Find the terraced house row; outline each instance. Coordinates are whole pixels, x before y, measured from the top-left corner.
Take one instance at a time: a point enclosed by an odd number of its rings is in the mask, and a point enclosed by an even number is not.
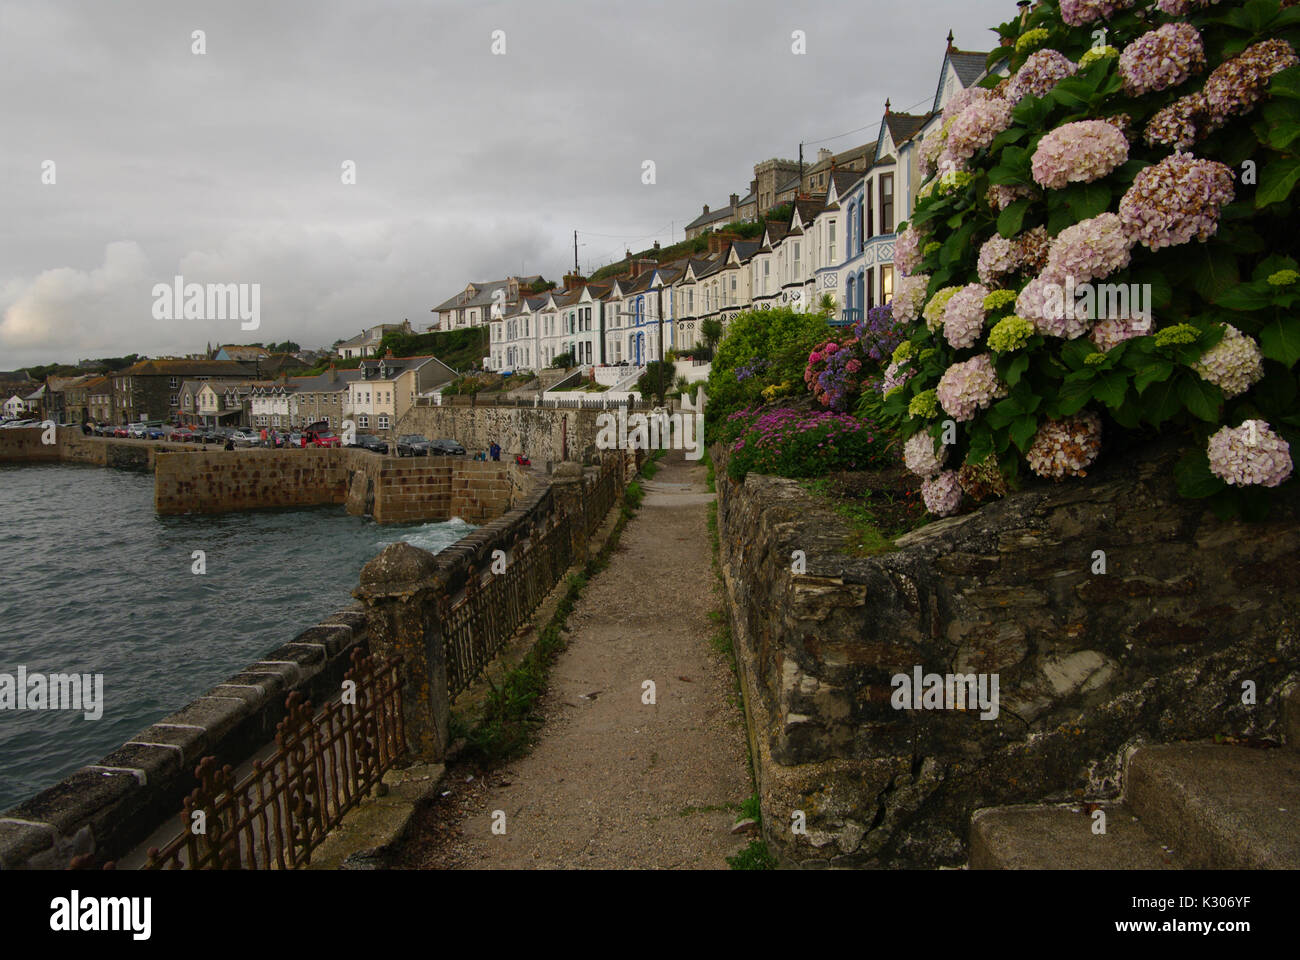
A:
[[[527,285],[534,277],[471,285],[435,310],[437,329],[490,325],[490,353],[483,366],[497,371],[535,371],[567,358],[567,365],[641,367],[668,352],[689,353],[701,345],[700,324],[713,317],[725,324],[741,311],[786,307],[799,311],[817,310],[826,294],[835,300],[835,324],[858,323],[866,310],[892,301],[895,282],[894,245],[898,224],[911,214],[921,183],[919,149],[924,136],[939,125],[944,107],[957,94],[986,77],[987,53],[958,50],[949,32],[935,92],[923,113],[895,112],[887,100],[875,142],[845,152],[846,167],[827,151],[805,171],[787,161],[767,161],[755,168],[756,175],[778,168],[795,178],[763,188],[757,175],[744,200],[733,194],[727,207],[703,214],[687,226],[687,235],[708,234],[708,248],[700,254],[668,262],[629,258],[623,275],[598,281],[567,275],[563,288],[529,296]],[[747,240],[721,229],[730,222],[756,221],[760,201],[790,199],[789,214],[781,219],[764,219],[762,234]]]

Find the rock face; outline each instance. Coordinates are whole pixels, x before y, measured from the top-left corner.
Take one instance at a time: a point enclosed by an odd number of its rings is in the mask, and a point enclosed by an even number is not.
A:
[[[1171,481],[1173,450],[1164,448],[1099,469],[1083,481],[1030,488],[964,516],[937,521],[899,540],[897,552],[862,559],[844,552],[847,528],[794,481],[751,475],[742,485],[719,479],[721,551],[768,841],[784,862],[808,866],[938,866],[964,863],[970,815],[977,807],[1116,795],[1124,753],[1134,744],[1229,735],[1280,739],[1280,691],[1300,673],[1300,606],[1293,589],[1300,579],[1300,494],[1283,490],[1267,523],[1221,522],[1200,503],[1179,499]],[[892,677],[920,668],[927,674],[997,674],[1000,706],[996,718],[980,719],[979,709],[894,709]],[[806,573],[791,572],[796,549],[806,554]],[[719,478],[725,477],[725,451],[714,449]]]

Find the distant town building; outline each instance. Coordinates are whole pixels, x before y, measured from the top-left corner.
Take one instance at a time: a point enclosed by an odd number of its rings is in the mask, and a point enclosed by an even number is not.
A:
[[[376,355],[385,334],[391,332],[414,333],[408,320],[400,324],[381,324],[365,329],[358,336],[339,342],[336,347],[337,356],[344,359],[362,358]]]
[[[511,276],[502,280],[486,282],[471,282],[461,291],[433,308],[434,320],[428,329],[442,331],[487,326],[494,316],[502,316],[511,309],[517,309],[520,299],[529,292],[528,288],[542,282],[543,278],[539,275],[521,277]]]

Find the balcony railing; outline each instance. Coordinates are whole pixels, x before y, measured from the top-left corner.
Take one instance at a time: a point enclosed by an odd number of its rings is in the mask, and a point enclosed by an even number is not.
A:
[[[862,308],[845,308],[841,310],[840,318],[836,321],[831,321],[831,326],[852,326],[861,322],[863,313]]]

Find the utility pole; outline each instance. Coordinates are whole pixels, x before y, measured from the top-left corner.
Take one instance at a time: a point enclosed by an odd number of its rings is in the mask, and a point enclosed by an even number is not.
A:
[[[578,250],[578,233],[575,229],[574,234],[574,274],[575,276],[579,275]]]
[[[658,348],[659,368],[658,366],[659,396],[661,401],[666,403],[666,398],[663,381],[665,358],[663,346],[663,289],[662,283],[656,288],[657,296],[657,304]]]
[[[803,150],[803,143],[801,141],[799,147],[799,185],[796,191],[796,200],[802,191],[804,171]]]

